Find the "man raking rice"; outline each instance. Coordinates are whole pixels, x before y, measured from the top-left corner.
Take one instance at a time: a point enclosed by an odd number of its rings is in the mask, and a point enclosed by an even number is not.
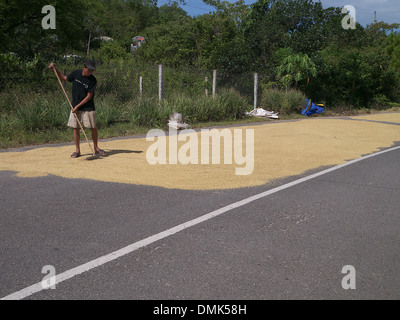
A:
[[[94,98],[97,81],[93,73],[97,67],[93,60],[87,60],[84,65],[82,70],[76,70],[67,76],[66,76],[57,70],[54,63],[50,63],[49,68],[53,70],[68,101],[71,108],[71,112],[68,124],[74,131],[74,139],[76,150],[71,156],[73,158],[77,158],[81,156],[80,147],[80,129],[84,134],[86,139],[92,151],[93,156],[88,158],[89,161],[106,155],[105,151],[99,148],[98,143],[98,132],[96,126],[96,113],[95,109]],[[68,97],[60,80],[72,82],[72,104]],[[91,130],[94,149],[92,147],[83,128],[83,126]]]

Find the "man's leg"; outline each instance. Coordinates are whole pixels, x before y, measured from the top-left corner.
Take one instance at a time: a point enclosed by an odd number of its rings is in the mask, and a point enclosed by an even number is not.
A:
[[[92,138],[94,146],[95,151],[98,151],[99,150],[98,143],[98,133],[97,128],[91,128]]]
[[[92,138],[94,146],[94,147],[96,154],[98,154],[102,156],[105,156],[106,154],[106,152],[98,147],[98,132],[96,128],[95,129],[91,128]]]
[[[73,131],[74,141],[76,149],[75,153],[72,154],[71,157],[75,158],[80,156],[80,128],[78,127],[78,123],[73,113],[71,112],[67,126],[73,128]]]
[[[73,129],[74,133],[74,140],[76,148],[76,151],[79,155],[80,153],[80,130],[79,128],[75,128]]]

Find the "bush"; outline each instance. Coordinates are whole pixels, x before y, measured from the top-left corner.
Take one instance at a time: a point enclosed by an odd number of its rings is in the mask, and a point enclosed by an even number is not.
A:
[[[9,88],[13,88],[17,83],[21,84],[32,83],[32,82],[37,84],[40,83],[42,77],[41,72],[44,66],[44,62],[41,60],[39,55],[35,55],[31,60],[26,60],[22,59],[17,55],[12,53],[4,54],[0,54],[0,91]]]
[[[268,110],[278,112],[281,114],[286,115],[293,113],[299,113],[305,106],[306,95],[300,91],[292,89],[286,91],[272,88],[269,88],[262,93],[261,104],[262,107]]]
[[[214,98],[203,96],[180,98],[174,100],[173,103],[178,107],[174,110],[182,114],[185,121],[191,124],[195,123],[204,122],[229,120],[240,119],[244,117],[247,106],[247,101],[237,91],[231,90],[223,90]]]
[[[132,78],[132,69],[124,67],[122,60],[120,62],[114,61],[113,63],[105,64],[100,65],[97,70],[95,74],[98,82],[96,89],[96,97],[107,96],[112,94],[117,101],[123,103],[132,99],[135,95],[137,89],[133,90],[134,89],[133,82],[137,80]]]
[[[29,131],[40,131],[55,128],[65,127],[70,113],[70,108],[67,103],[68,102],[59,99],[55,100],[51,97],[48,98],[39,94],[32,100],[28,97],[24,97],[16,103],[14,111],[19,123],[21,129]]]
[[[383,94],[379,94],[372,98],[372,106],[376,109],[384,109],[389,108],[389,107],[391,103],[390,99],[389,99]]]
[[[139,100],[135,105],[131,105],[130,110],[129,108],[131,122],[140,126],[147,127],[156,128],[165,127],[170,114],[172,111],[164,104],[160,104],[157,99],[151,98],[145,98],[147,99]]]
[[[147,127],[155,127],[159,128],[166,127],[169,117],[174,112],[182,113],[183,121],[189,124],[204,122],[228,120],[239,119],[244,117],[247,106],[247,101],[235,91],[231,90],[223,91],[214,98],[202,96],[197,96],[191,97],[184,95],[179,95],[163,101],[159,103],[158,99],[152,98],[146,98],[139,100],[128,108],[129,117],[131,122],[137,125]]]
[[[360,109],[373,107],[377,105],[384,108],[386,103],[386,98],[392,101],[397,101],[399,97],[400,78],[397,72],[390,67],[390,57],[385,54],[385,50],[380,47],[367,47],[359,48],[350,44],[347,46],[330,46],[322,50],[316,57],[317,65],[319,72],[317,77],[312,78],[309,84],[303,83],[300,88],[307,93],[307,96],[314,100],[325,101],[331,106],[338,107],[342,105],[349,106]]]
[[[117,60],[123,60],[127,58],[128,57],[128,53],[127,53],[125,48],[116,41],[110,41],[108,42],[102,42],[100,46],[100,49],[94,52],[93,55],[93,59],[95,60],[99,60],[105,63],[108,63]]]
[[[97,127],[101,129],[101,128],[108,127],[118,122],[123,122],[127,120],[125,110],[125,106],[118,103],[116,98],[112,95],[107,95],[95,102],[96,110],[96,121]]]

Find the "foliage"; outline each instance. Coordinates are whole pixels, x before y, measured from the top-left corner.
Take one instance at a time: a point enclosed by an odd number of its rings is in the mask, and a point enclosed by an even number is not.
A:
[[[85,11],[85,5],[84,0],[8,0],[0,2],[0,19],[2,22],[0,25],[0,40],[2,53],[14,52],[22,59],[31,58],[38,54],[45,56],[52,56],[56,53],[61,54],[65,50],[80,49],[81,27]],[[46,16],[40,12],[45,5],[53,5],[57,11],[56,20],[56,30],[50,29],[46,30],[42,28],[42,19]]]
[[[249,96],[252,89],[252,78],[247,76],[253,72],[263,75],[262,84],[264,92],[269,88],[288,89],[294,80],[296,88],[314,100],[327,102],[330,106],[345,105],[356,107],[384,106],[400,100],[400,36],[397,31],[399,24],[374,23],[365,27],[358,25],[355,30],[344,30],[341,25],[343,15],[340,8],[333,7],[323,8],[320,1],[310,0],[259,0],[248,6],[244,1],[202,0],[216,9],[215,13],[191,17],[184,10],[184,0],[172,1],[158,8],[156,0],[8,0],[0,2],[0,51],[0,92],[17,91],[23,85],[33,96],[58,90],[54,77],[46,68],[50,61],[56,61],[59,69],[68,72],[80,68],[84,59],[90,57],[98,61],[98,85],[96,93],[101,109],[113,99],[121,105],[128,105],[137,98],[139,89],[137,85],[132,89],[132,82],[138,83],[140,75],[144,80],[143,103],[154,104],[150,99],[157,97],[157,64],[165,65],[166,98],[170,99],[179,93],[189,98],[181,98],[173,103],[189,103],[192,96],[201,97],[198,104],[213,115],[218,113],[203,96],[206,85],[210,86],[212,69],[218,69],[219,85],[229,88],[235,80],[240,89],[240,98],[230,91],[234,98],[228,102],[242,101],[243,95]],[[55,30],[43,30],[41,8],[47,4],[54,5],[57,11],[57,26]],[[142,47],[132,55],[130,49],[132,38],[138,35],[144,36],[146,40]],[[102,122],[106,126],[122,120],[107,111]],[[95,40],[102,36],[112,37],[113,41],[101,42]],[[81,58],[65,60],[64,56],[74,54]],[[208,118],[202,114],[193,116],[193,120]],[[37,110],[44,118],[50,111]],[[126,119],[131,112],[128,108],[122,118]],[[204,77],[210,77],[210,82],[205,84]],[[44,106],[48,106],[44,100],[39,100]],[[32,98],[32,105],[37,105],[36,100]]]
[[[331,46],[321,51],[317,65],[319,72],[317,77],[313,79],[308,86],[303,86],[304,90],[308,93],[313,100],[321,100],[326,101],[331,105],[344,103],[354,107],[366,107],[370,106],[373,98],[378,95],[384,95],[388,98],[394,101],[398,99],[399,77],[390,66],[390,59],[380,47],[371,47],[357,48],[350,46],[343,47],[335,46]]]
[[[396,70],[400,71],[400,34],[398,33],[391,33],[387,38],[387,50],[386,48],[387,53],[391,58],[391,64]]]
[[[303,109],[304,109],[306,97],[303,92],[293,89],[284,91],[274,88],[269,88],[262,91],[261,105],[262,107],[268,110],[272,110],[279,113],[283,115],[287,115],[293,113],[297,113]]]
[[[197,96],[177,95],[168,99],[164,100],[161,104],[154,98],[139,100],[138,103],[131,107],[130,111],[130,118],[132,122],[140,126],[153,127],[165,127],[171,114],[175,112],[181,113],[185,122],[192,124],[203,122],[231,120],[244,118],[247,107],[246,100],[237,92],[230,90],[224,90],[215,99],[202,96]]]
[[[143,49],[138,52],[138,54],[143,56],[146,61],[153,61],[154,63],[163,64],[169,66],[181,66],[183,60],[188,65],[192,65],[195,61],[196,52],[194,44],[190,36],[189,36],[192,32],[192,25],[187,20],[183,20],[178,24],[174,21],[170,21],[162,24],[147,28],[143,33],[143,34],[147,40]]]
[[[330,41],[341,34],[342,30],[340,22],[341,14],[339,8],[331,8],[323,9],[321,3],[310,0],[259,0],[251,6],[249,11],[243,24],[243,30],[253,61],[253,68],[259,70],[263,68],[271,68],[274,61],[273,57],[275,52],[282,48],[292,48],[293,52],[297,53],[301,52],[307,54],[311,57],[317,52],[327,46]]]
[[[107,42],[103,41],[100,46],[99,50],[97,50],[93,55],[92,53],[92,58],[103,63],[111,63],[114,61],[124,60],[128,58],[129,56],[125,49],[117,42],[115,41],[111,41]]]
[[[317,73],[316,67],[313,61],[309,58],[307,54],[298,53],[300,54],[290,55],[284,59],[281,64],[276,71],[278,78],[284,77],[285,75],[289,75],[296,83],[295,87],[297,90],[297,83],[302,80],[310,77],[311,76],[315,77]]]
[[[2,72],[0,76],[0,89],[12,88],[13,84],[17,82],[21,82],[24,83],[31,80],[35,78],[38,70],[43,66],[40,60],[40,56],[36,55],[31,59],[23,60],[15,54],[9,53],[7,54],[0,54],[0,69]]]

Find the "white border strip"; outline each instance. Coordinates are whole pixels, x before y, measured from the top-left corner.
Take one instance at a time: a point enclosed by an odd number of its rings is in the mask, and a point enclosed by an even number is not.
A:
[[[286,184],[281,186],[253,196],[226,206],[194,219],[176,226],[164,231],[127,246],[123,248],[79,266],[64,272],[56,275],[55,285],[100,266],[124,256],[160,240],[168,237],[201,223],[216,217],[231,210],[244,206],[255,201],[304,182],[308,181],[353,164],[382,154],[400,149],[400,146],[382,151],[357,159],[345,163],[322,171]],[[20,300],[46,289],[42,285],[42,281],[5,297],[0,300]]]

